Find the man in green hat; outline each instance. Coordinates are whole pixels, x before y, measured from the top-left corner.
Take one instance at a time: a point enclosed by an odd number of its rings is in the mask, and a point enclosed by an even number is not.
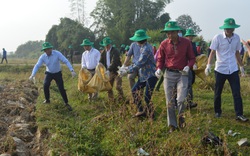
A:
[[[194,103],[193,100],[193,94],[192,85],[195,81],[195,71],[194,73],[193,69],[197,69],[197,67],[195,63],[193,67],[189,70],[188,79],[189,77],[188,82],[188,87],[187,104],[187,108],[192,108],[197,107],[197,103]],[[195,42],[193,42],[193,38],[197,36],[194,32],[193,29],[187,29],[186,32],[187,33],[183,36],[186,37],[191,42],[193,50],[195,57],[198,56],[197,50]]]
[[[82,68],[86,68],[92,75],[92,77],[95,73],[95,69],[98,64],[100,60],[100,53],[97,49],[93,48],[93,42],[89,42],[91,41],[88,39],[84,39],[81,45],[82,46],[83,46],[85,51],[82,53],[81,66]],[[88,96],[89,101],[95,100],[97,98],[98,94],[97,92],[95,93],[89,93]]]
[[[105,67],[107,70],[108,75],[109,73],[110,79],[110,83],[113,88],[114,82],[116,82],[116,89],[118,92],[118,99],[121,103],[124,98],[124,96],[122,88],[122,79],[118,74],[118,66],[122,66],[121,65],[120,55],[118,50],[112,46],[112,41],[109,37],[105,37],[100,43],[105,49],[101,54],[100,63],[102,63]],[[113,89],[112,89],[108,91],[108,96],[110,101],[113,102],[114,102],[114,98]]]
[[[140,55],[138,60],[133,64],[128,67],[123,67],[128,73],[132,73],[135,71],[139,71],[139,78],[138,80],[132,88],[132,94],[134,103],[137,107],[137,111],[138,110],[134,117],[138,117],[146,115],[150,118],[154,119],[154,111],[151,99],[154,89],[156,83],[158,79],[155,75],[156,68],[156,64],[154,58],[152,46],[146,41],[151,37],[147,36],[146,31],[140,29],[135,32],[134,36],[129,39],[137,43],[140,48]],[[143,108],[142,103],[142,99],[141,90],[143,90],[143,88],[147,88],[145,90],[144,100],[146,104],[145,108]]]
[[[68,110],[72,111],[72,107],[68,104],[68,100],[66,92],[64,88],[64,84],[62,76],[60,61],[67,65],[67,66],[71,72],[73,78],[74,76],[75,78],[76,74],[72,66],[66,57],[60,52],[56,50],[52,50],[53,46],[48,42],[43,42],[42,48],[41,51],[45,52],[39,57],[38,61],[34,67],[31,75],[29,78],[30,80],[34,80],[36,74],[39,68],[44,64],[46,65],[46,69],[44,82],[43,86],[44,90],[45,100],[43,103],[46,104],[50,103],[50,92],[49,88],[52,80],[56,80],[55,81],[59,89],[61,95],[64,101],[65,106],[69,109]]]
[[[215,35],[211,43],[210,47],[211,51],[208,59],[207,66],[204,73],[208,76],[211,71],[211,64],[215,54],[216,54],[216,61],[214,70],[216,82],[215,81],[214,101],[214,105],[215,117],[217,118],[221,117],[222,112],[221,107],[221,96],[224,84],[227,79],[230,85],[234,101],[234,108],[236,117],[236,121],[237,120],[245,122],[249,120],[243,116],[243,106],[240,89],[239,69],[243,77],[245,74],[239,51],[240,51],[241,47],[240,38],[234,31],[235,29],[241,26],[236,24],[234,18],[228,18],[224,20],[224,25],[219,28],[224,30],[223,33]],[[238,69],[238,65],[239,63],[239,67]]]
[[[164,89],[166,97],[167,113],[168,121],[168,125],[170,128],[170,133],[178,128],[182,128],[185,126],[184,113],[185,107],[184,102],[187,95],[188,83],[188,77],[189,69],[192,68],[195,62],[195,56],[192,47],[191,43],[188,39],[178,36],[178,32],[183,29],[178,26],[176,21],[170,21],[165,24],[165,28],[161,32],[167,34],[167,39],[161,42],[159,49],[159,53],[157,59],[157,70],[155,73],[158,78],[160,78],[162,74],[162,70],[165,69],[164,76]],[[178,125],[177,122],[177,118],[175,112],[176,105],[175,105],[177,99],[178,119]],[[176,99],[173,97],[177,97]]]

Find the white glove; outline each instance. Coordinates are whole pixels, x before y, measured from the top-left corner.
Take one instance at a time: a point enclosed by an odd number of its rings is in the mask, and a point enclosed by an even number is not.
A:
[[[182,71],[179,71],[183,74],[181,75],[188,75],[189,69],[190,69],[189,66],[185,66]]]
[[[29,80],[33,81],[35,77],[34,76],[30,76],[29,79]]]
[[[74,71],[71,71],[71,74],[73,78],[77,75],[76,74]]]
[[[124,65],[121,67],[118,66],[118,70],[119,68],[118,72],[119,76],[121,76],[122,77],[127,75],[128,71],[128,67],[125,67]]]
[[[206,67],[205,71],[205,75],[208,76],[209,74],[210,72],[211,74],[211,64],[207,64]]]
[[[241,76],[244,77],[245,75],[244,67],[242,66],[240,66],[240,68]]]
[[[105,73],[105,76],[106,74],[109,78],[110,74],[109,70],[108,69]]]
[[[193,66],[193,70],[197,70],[198,68],[196,64],[196,62]]]
[[[157,69],[155,73],[155,76],[159,79],[160,79],[163,73],[162,73],[161,69]]]

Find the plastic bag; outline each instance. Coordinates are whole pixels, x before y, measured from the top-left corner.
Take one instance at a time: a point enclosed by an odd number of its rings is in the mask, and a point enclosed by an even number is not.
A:
[[[203,137],[202,140],[202,144],[205,145],[217,146],[221,146],[223,143],[222,139],[221,139],[217,136],[211,132],[207,132]]]
[[[112,89],[112,87],[109,81],[109,75],[107,71],[106,73],[106,69],[103,64],[99,63],[96,68],[95,70],[95,74],[92,78],[87,85],[90,87],[95,89],[99,91],[107,91]]]
[[[79,71],[78,80],[78,90],[82,92],[89,93],[93,93],[97,92],[97,90],[87,85],[91,79],[92,77],[91,73],[86,69],[82,69]]]
[[[196,57],[196,61],[197,69],[194,70],[195,74],[196,75],[204,81],[205,81],[206,77],[205,73],[204,73],[206,66],[208,58],[205,54],[202,54]]]

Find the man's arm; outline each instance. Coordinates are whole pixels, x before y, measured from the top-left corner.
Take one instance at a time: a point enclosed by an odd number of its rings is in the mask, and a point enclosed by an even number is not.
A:
[[[211,63],[213,59],[215,54],[215,50],[211,50],[210,55],[209,55],[207,64],[211,64]]]
[[[235,55],[237,60],[237,61],[241,68],[243,65],[241,58],[239,50],[238,52],[237,50]]]
[[[130,63],[131,56],[126,56],[125,60],[123,64],[125,66],[129,66],[129,61]]]

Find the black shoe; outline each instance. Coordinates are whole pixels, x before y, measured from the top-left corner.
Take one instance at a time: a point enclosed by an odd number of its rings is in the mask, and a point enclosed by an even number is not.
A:
[[[221,113],[215,113],[215,118],[220,118],[221,117]]]
[[[236,117],[236,120],[239,120],[244,122],[248,121],[248,118],[247,118],[242,115],[240,115]]]
[[[138,112],[132,117],[145,117],[146,115],[146,114],[143,110],[142,112]]]
[[[186,125],[184,116],[180,116],[178,120],[179,120],[179,128],[181,129],[185,127]]]
[[[188,110],[189,109],[197,107],[197,103],[193,103],[193,102],[187,105]]]
[[[170,127],[169,133],[170,133],[174,132],[177,128],[174,126],[170,125],[169,127]]]
[[[46,100],[42,103],[45,104],[49,104],[51,102],[48,100]]]
[[[65,105],[69,111],[72,111],[72,107],[67,103]]]

